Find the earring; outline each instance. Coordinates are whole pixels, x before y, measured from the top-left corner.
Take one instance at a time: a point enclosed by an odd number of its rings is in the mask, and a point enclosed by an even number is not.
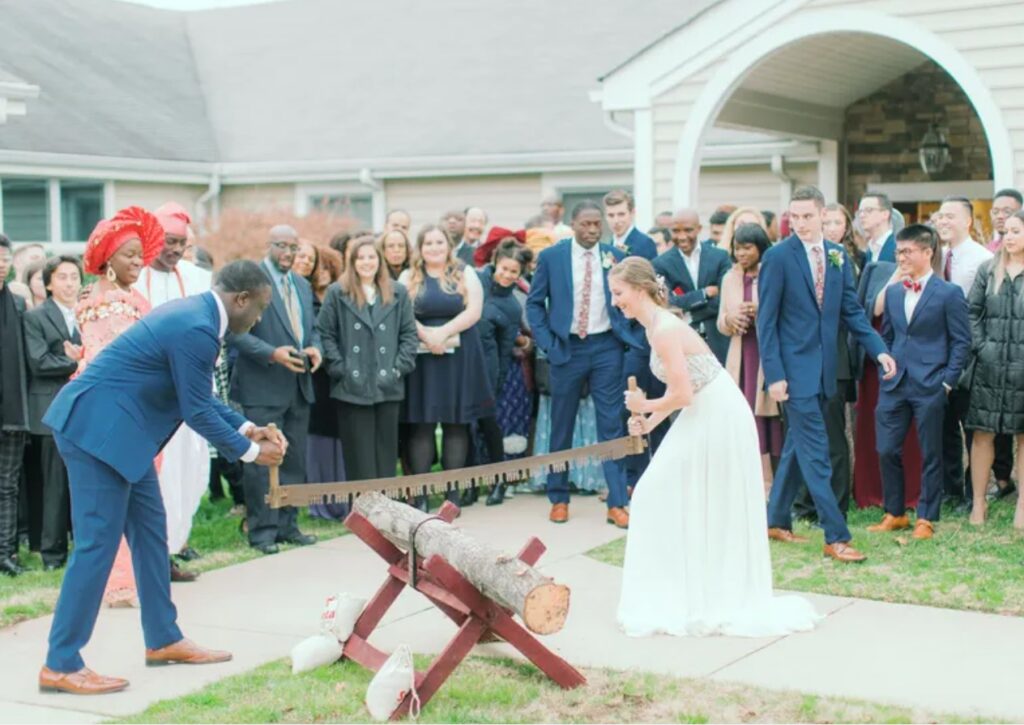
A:
[[[117,282],[117,276],[111,265],[108,264],[107,267],[105,277],[106,275],[107,280],[113,283]]]

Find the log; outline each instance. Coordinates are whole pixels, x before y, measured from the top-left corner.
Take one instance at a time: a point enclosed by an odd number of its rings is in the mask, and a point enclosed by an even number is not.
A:
[[[558,584],[515,557],[477,541],[445,521],[432,518],[419,510],[375,492],[368,492],[356,499],[354,510],[365,518],[387,539],[405,552],[410,549],[410,535],[415,527],[425,521],[416,532],[415,546],[417,556],[424,561],[435,554],[441,556],[487,597],[518,615],[528,629],[537,634],[551,634],[561,630],[568,614],[570,591],[567,586]]]

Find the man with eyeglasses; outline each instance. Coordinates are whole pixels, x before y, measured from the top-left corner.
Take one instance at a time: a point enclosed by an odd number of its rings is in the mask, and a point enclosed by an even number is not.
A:
[[[990,217],[992,224],[992,237],[986,248],[994,254],[998,253],[1002,246],[1002,239],[1005,229],[1005,223],[1008,218],[1019,211],[1024,207],[1024,197],[1019,190],[1008,188],[997,191],[994,197],[990,211]]]
[[[868,246],[866,254],[866,263],[877,262],[896,262],[896,243],[893,230],[892,217],[893,206],[889,198],[885,193],[869,193],[862,196],[857,211],[857,216],[861,226],[868,238]]]
[[[268,253],[262,264],[263,270],[272,283],[272,300],[270,308],[247,334],[227,336],[227,346],[239,353],[231,377],[230,399],[242,406],[247,419],[262,427],[274,422],[290,444],[280,468],[281,485],[306,483],[306,445],[311,405],[314,400],[312,373],[322,365],[322,348],[314,317],[312,289],[308,282],[291,270],[299,246],[297,230],[287,225],[277,225],[270,230]],[[315,536],[303,534],[297,526],[297,508],[271,509],[265,502],[269,482],[267,468],[246,463],[243,469],[243,487],[245,495],[249,544],[265,554],[277,553],[279,543],[308,545],[317,541]]]

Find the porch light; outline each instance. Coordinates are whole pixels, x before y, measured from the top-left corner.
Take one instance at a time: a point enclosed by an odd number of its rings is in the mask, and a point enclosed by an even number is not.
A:
[[[932,122],[921,140],[919,151],[919,159],[923,171],[930,176],[940,174],[947,166],[951,159],[950,146],[945,136],[936,123]]]

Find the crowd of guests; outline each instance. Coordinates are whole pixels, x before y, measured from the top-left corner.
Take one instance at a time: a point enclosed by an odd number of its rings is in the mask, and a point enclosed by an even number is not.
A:
[[[226,335],[214,385],[217,393],[259,427],[274,423],[291,442],[280,470],[281,484],[380,478],[458,468],[580,446],[626,434],[622,391],[629,375],[653,398],[664,389],[650,371],[646,337],[613,305],[606,280],[608,270],[627,255],[650,259],[671,305],[702,337],[747,397],[757,422],[766,498],[786,443],[788,402],[769,391],[758,329],[764,255],[799,231],[789,214],[732,206],[718,208],[704,224],[695,209],[664,212],[646,233],[636,228],[633,198],[616,190],[565,212],[558,198],[544,199],[539,214],[517,230],[491,225],[484,209],[452,210],[428,224],[393,209],[380,232],[360,231],[309,241],[287,224],[268,230],[262,266],[274,290],[270,307],[249,334]],[[819,271],[808,256],[808,288],[815,293],[829,264],[852,276],[848,304],[859,306],[906,373],[892,383],[842,324],[834,341],[835,375],[821,404],[835,504],[844,515],[852,503],[886,509],[878,530],[908,528],[910,507],[933,529],[942,500],[969,511],[972,524],[984,523],[988,501],[1014,494],[1013,466],[1024,454],[1024,220],[1021,193],[1007,188],[993,198],[990,238],[982,238],[970,200],[950,196],[925,224],[907,224],[885,194],[868,193],[853,212],[810,194],[827,250]],[[134,206],[99,224],[82,257],[46,256],[43,246],[0,244],[0,572],[14,576],[25,570],[17,555],[22,536],[50,570],[67,563],[70,530],[66,472],[42,417],[57,391],[121,332],[157,305],[209,289],[212,258],[195,241],[187,211],[170,203],[152,213]],[[156,460],[167,514],[172,576],[181,581],[196,577],[179,564],[200,555],[187,544],[191,521],[203,494],[232,497],[250,545],[269,555],[282,543],[311,544],[316,538],[299,530],[296,509],[267,507],[268,469],[220,457],[184,425]],[[606,498],[608,523],[627,529],[629,498],[649,458],[647,453],[623,461],[585,462],[514,485],[449,490],[447,498],[468,507],[482,496],[493,506],[518,492],[546,490],[554,523],[567,522],[572,493]],[[123,542],[108,588],[109,605],[136,604],[130,554]],[[792,512],[814,519],[819,495],[798,484]],[[312,516],[339,520],[349,513],[346,501],[312,504]],[[409,502],[425,510],[437,504],[421,491],[410,491]],[[1024,528],[1024,506],[1018,503],[1014,525]],[[650,436],[656,449],[668,422]],[[801,465],[783,474],[800,479]],[[931,278],[945,286],[933,295]]]

